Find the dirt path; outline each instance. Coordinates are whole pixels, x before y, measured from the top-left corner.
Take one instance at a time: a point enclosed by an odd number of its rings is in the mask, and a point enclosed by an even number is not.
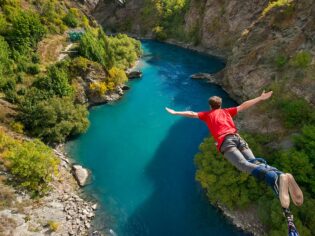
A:
[[[64,50],[61,51],[58,57],[57,61],[60,61],[64,59],[68,54],[68,52],[73,45],[74,45],[73,43],[69,43]]]

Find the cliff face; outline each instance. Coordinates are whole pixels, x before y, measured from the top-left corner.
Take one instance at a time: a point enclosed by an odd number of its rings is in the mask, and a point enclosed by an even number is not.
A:
[[[194,32],[199,38],[197,46],[202,48],[206,51],[221,55],[228,59],[224,75],[223,84],[232,97],[239,102],[257,95],[264,88],[268,87],[273,82],[285,79],[285,89],[315,104],[315,96],[313,92],[315,87],[315,81],[312,77],[313,65],[305,69],[293,65],[292,60],[300,51],[304,51],[312,59],[315,54],[314,38],[315,20],[315,4],[312,0],[298,1],[288,1],[289,4],[268,6],[269,1],[261,1],[257,0],[247,1],[191,0],[185,16],[184,28],[186,32]],[[151,36],[152,26],[141,18],[141,8],[146,5],[144,0],[128,0],[125,6],[120,6],[113,1],[105,0],[99,2],[93,12],[94,17],[108,30],[112,31],[116,29],[140,36]]]
[[[315,82],[311,75],[314,68],[313,62],[308,68],[303,68],[302,64],[297,63],[297,59],[300,52],[304,52],[305,56],[313,60],[315,53],[314,38],[315,20],[315,3],[312,1],[301,1],[292,4],[290,8],[285,6],[272,9],[265,15],[261,13],[238,39],[234,45],[226,69],[225,78],[232,91],[236,98],[245,99],[254,96],[260,88],[265,87],[275,81],[285,80],[286,86],[284,86],[285,91],[290,91],[298,96],[304,98],[315,105],[315,93],[314,95]],[[283,67],[281,67],[280,58],[283,58]]]

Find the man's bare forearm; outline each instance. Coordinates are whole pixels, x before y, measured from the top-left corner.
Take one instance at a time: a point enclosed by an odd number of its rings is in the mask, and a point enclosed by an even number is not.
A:
[[[196,116],[198,116],[196,112],[190,111],[175,111],[174,115],[176,115],[192,118],[196,118]]]
[[[171,114],[173,115],[177,115],[191,118],[198,118],[198,113],[191,111],[176,111],[172,109],[166,107],[165,109]]]
[[[246,101],[240,105],[241,109],[244,110],[245,110],[260,102],[261,101],[263,100],[259,97]]]
[[[266,93],[265,92],[264,90],[263,92],[260,96],[250,100],[246,101],[239,106],[237,107],[238,111],[239,112],[247,109],[262,101],[266,100],[270,98],[273,92],[271,91],[270,91]]]

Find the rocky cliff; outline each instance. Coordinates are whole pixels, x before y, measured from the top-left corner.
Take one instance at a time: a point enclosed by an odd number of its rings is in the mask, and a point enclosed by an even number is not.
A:
[[[186,33],[192,32],[199,37],[196,46],[204,50],[227,58],[227,65],[225,70],[223,82],[224,86],[235,99],[240,102],[245,99],[255,96],[264,88],[268,87],[273,81],[287,78],[285,89],[289,90],[298,96],[303,97],[313,104],[315,103],[315,93],[314,95],[315,81],[311,75],[314,68],[314,61],[308,69],[299,68],[289,61],[302,51],[313,58],[315,54],[314,39],[314,32],[315,4],[312,0],[300,1],[273,1],[278,3],[271,4],[265,0],[246,1],[191,0],[184,19],[184,28]],[[109,31],[123,31],[143,37],[152,37],[152,25],[149,18],[145,23],[142,16],[143,8],[147,4],[145,0],[129,0],[124,6],[118,5],[115,1],[103,0],[98,3],[92,13],[97,20]]]

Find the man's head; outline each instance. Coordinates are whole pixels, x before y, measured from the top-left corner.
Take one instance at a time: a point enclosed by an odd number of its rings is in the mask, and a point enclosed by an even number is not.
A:
[[[210,97],[208,101],[210,106],[211,106],[211,109],[217,109],[221,108],[222,103],[222,99],[220,97],[216,96],[211,96],[213,97]]]

